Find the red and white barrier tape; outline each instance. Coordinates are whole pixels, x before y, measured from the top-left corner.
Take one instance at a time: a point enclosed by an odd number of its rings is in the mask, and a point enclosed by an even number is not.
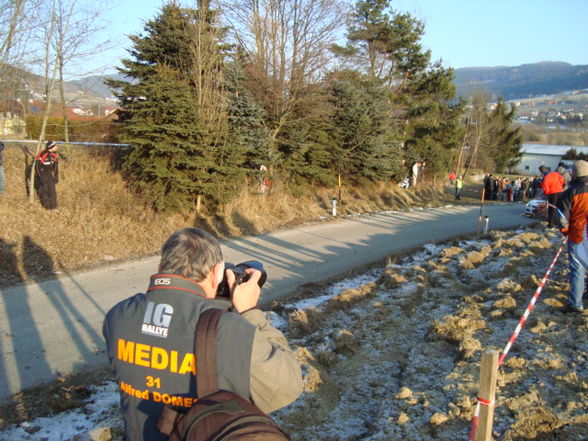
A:
[[[498,361],[498,368],[500,368],[512,346],[516,340],[527,319],[534,307],[539,296],[547,281],[552,270],[553,270],[567,240],[567,237],[561,246],[536,290],[525,311],[509,340]],[[474,441],[477,429],[481,404],[488,406],[494,404],[494,401],[489,401],[478,397],[470,432],[470,441]]]
[[[556,255],[544,276],[536,290],[525,311],[509,340],[500,357],[498,363],[498,367],[500,367],[518,336],[527,319],[534,307],[538,298],[548,279],[550,274],[554,267],[560,255],[567,240],[566,238],[560,247]]]
[[[490,405],[494,405],[494,401],[485,400],[485,399],[478,397],[477,398],[477,402],[475,411],[470,432],[470,440],[474,441],[477,430],[481,405],[490,406]]]

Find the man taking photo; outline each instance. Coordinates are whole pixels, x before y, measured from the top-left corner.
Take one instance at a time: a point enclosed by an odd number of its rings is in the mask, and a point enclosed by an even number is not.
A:
[[[163,246],[159,272],[151,277],[149,288],[145,294],[139,293],[117,304],[107,314],[103,327],[108,356],[119,386],[127,440],[164,441],[167,437],[157,430],[156,424],[164,405],[169,405],[180,411],[188,410],[196,399],[195,378],[199,369],[193,353],[195,327],[201,312],[211,308],[229,311],[221,316],[218,329],[217,346],[217,372],[220,389],[232,391],[251,401],[266,414],[292,403],[303,392],[300,366],[282,333],[271,325],[263,312],[256,307],[262,291],[258,283],[262,272],[251,267],[244,270],[249,278],[241,284],[235,284],[235,274],[229,270],[225,272],[222,254],[218,241],[207,232],[194,228],[184,228],[171,235]],[[216,293],[225,276],[232,294],[230,298],[219,298]]]

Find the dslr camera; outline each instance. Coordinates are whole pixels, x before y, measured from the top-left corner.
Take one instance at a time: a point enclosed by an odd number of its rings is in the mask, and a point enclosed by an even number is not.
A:
[[[246,282],[251,276],[245,272],[246,269],[251,268],[255,269],[261,272],[261,276],[258,282],[260,288],[263,286],[267,279],[267,274],[261,262],[252,260],[237,264],[237,265],[230,263],[225,263],[225,271],[229,270],[233,272],[235,276],[235,284],[237,285]],[[217,297],[231,298],[231,291],[227,280],[226,271],[223,279],[217,290]]]

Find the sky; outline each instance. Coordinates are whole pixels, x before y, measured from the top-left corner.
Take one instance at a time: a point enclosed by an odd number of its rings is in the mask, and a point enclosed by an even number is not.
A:
[[[588,27],[585,22],[588,15],[588,0],[392,0],[392,8],[400,12],[408,12],[425,23],[425,34],[421,43],[432,52],[432,60],[441,60],[446,67],[514,66],[544,61],[561,61],[573,64],[588,64]],[[141,32],[145,21],[155,17],[163,0],[119,0],[104,13],[108,23],[108,36],[115,46],[98,57],[105,67],[118,65],[120,59],[128,55],[125,49],[131,46],[127,36]],[[194,4],[195,0],[183,2]]]

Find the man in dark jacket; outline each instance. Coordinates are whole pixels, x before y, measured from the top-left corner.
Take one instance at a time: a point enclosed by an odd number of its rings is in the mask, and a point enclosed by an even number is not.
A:
[[[42,206],[47,209],[53,209],[57,208],[57,200],[56,185],[59,180],[58,155],[56,152],[57,148],[57,144],[53,141],[48,141],[45,149],[38,154],[35,159],[36,160],[35,169],[37,182],[36,186],[40,200]]]
[[[260,270],[246,269],[251,279],[236,285],[233,271],[225,271],[220,246],[214,237],[204,231],[193,228],[184,228],[171,235],[163,246],[159,272],[152,276],[146,294],[140,293],[119,303],[108,312],[103,327],[108,356],[119,386],[127,440],[163,441],[167,438],[157,430],[156,424],[165,403],[185,411],[194,403],[198,363],[193,354],[195,329],[199,316],[205,309],[216,308],[229,311],[221,316],[217,339],[217,372],[220,389],[232,391],[251,401],[267,413],[287,405],[296,399],[303,390],[300,365],[282,333],[271,325],[263,312],[258,309]],[[218,288],[225,275],[232,292],[231,298],[217,298]]]
[[[572,178],[570,171],[569,171],[567,166],[564,162],[560,162],[558,165],[557,171],[563,176],[564,180],[564,190],[568,188],[571,184]]]
[[[588,267],[588,256],[586,234],[586,230],[588,215],[588,162],[579,160],[574,163],[572,185],[562,195],[558,203],[558,215],[556,220],[561,232],[568,237],[569,275],[570,291],[566,306],[561,310],[565,313],[574,312],[582,313],[584,311],[583,300],[585,292],[585,274]]]

